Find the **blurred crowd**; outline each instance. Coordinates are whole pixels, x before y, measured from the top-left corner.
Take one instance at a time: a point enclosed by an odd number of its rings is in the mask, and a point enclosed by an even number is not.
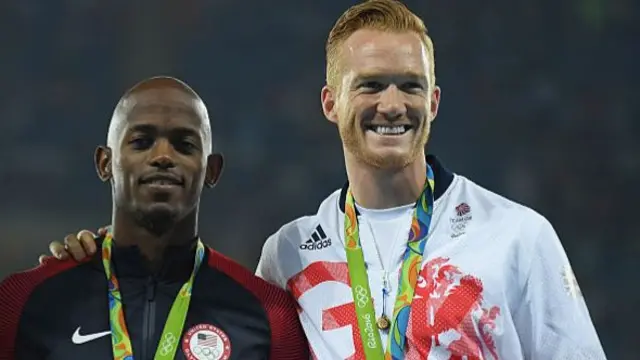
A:
[[[35,265],[38,254],[46,252],[48,242],[82,228],[95,228],[110,221],[110,190],[96,178],[92,163],[94,146],[104,142],[111,113],[119,97],[130,86],[148,76],[163,74],[181,77],[198,91],[210,108],[216,148],[226,154],[226,168],[219,187],[205,194],[201,224],[204,241],[248,266],[255,267],[264,238],[290,219],[314,211],[321,200],[345,181],[341,149],[336,130],[320,113],[319,91],[324,79],[324,41],[336,18],[354,1],[306,2],[283,0],[276,2],[188,1],[9,0],[0,2],[0,80],[0,184],[0,235],[4,240],[0,254],[0,275]],[[640,127],[637,96],[640,10],[636,0],[507,1],[413,1],[404,2],[425,19],[435,44],[437,81],[443,90],[443,101],[428,148],[454,170],[493,190],[536,209],[552,221],[570,257],[609,359],[638,359],[639,285],[640,221],[635,202],[640,198]]]

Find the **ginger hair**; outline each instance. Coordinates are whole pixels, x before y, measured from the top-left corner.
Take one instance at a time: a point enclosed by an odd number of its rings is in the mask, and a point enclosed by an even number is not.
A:
[[[325,46],[326,54],[326,81],[329,86],[339,88],[340,83],[341,69],[339,61],[341,45],[354,33],[361,29],[369,29],[390,32],[413,32],[418,34],[426,47],[429,58],[429,85],[432,90],[435,86],[435,66],[433,42],[428,35],[424,22],[401,2],[396,0],[369,0],[362,3],[352,6],[341,15],[330,32]]]

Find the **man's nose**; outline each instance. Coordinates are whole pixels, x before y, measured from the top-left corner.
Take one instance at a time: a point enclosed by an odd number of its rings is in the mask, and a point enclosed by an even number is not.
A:
[[[401,118],[405,115],[407,110],[404,97],[402,92],[394,85],[390,85],[381,93],[377,107],[377,111],[381,114],[383,114],[388,121],[393,121]]]
[[[151,157],[150,162],[152,166],[161,169],[166,170],[175,167],[174,154],[174,150],[172,146],[169,141],[165,140],[158,140],[152,149]]]

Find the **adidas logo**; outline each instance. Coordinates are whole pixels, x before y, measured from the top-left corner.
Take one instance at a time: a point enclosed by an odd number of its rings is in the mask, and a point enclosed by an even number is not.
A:
[[[320,250],[324,248],[330,247],[332,244],[331,239],[328,238],[320,225],[318,225],[315,230],[312,234],[310,239],[309,239],[304,243],[299,246],[300,249],[305,250]]]

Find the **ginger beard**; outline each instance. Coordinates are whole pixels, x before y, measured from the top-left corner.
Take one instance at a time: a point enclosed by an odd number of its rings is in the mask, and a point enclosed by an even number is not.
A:
[[[433,118],[430,108],[430,104],[427,100],[424,108],[419,111],[408,111],[414,118],[410,120],[414,127],[402,135],[397,136],[406,138],[390,139],[380,139],[380,135],[375,134],[372,130],[367,129],[365,125],[369,121],[368,117],[375,117],[383,115],[375,114],[375,110],[365,108],[359,111],[360,107],[356,100],[349,99],[347,94],[341,93],[337,102],[338,112],[338,127],[344,150],[352,154],[358,161],[378,169],[400,169],[406,167],[417,159],[425,157],[425,147],[429,138],[431,122]]]

